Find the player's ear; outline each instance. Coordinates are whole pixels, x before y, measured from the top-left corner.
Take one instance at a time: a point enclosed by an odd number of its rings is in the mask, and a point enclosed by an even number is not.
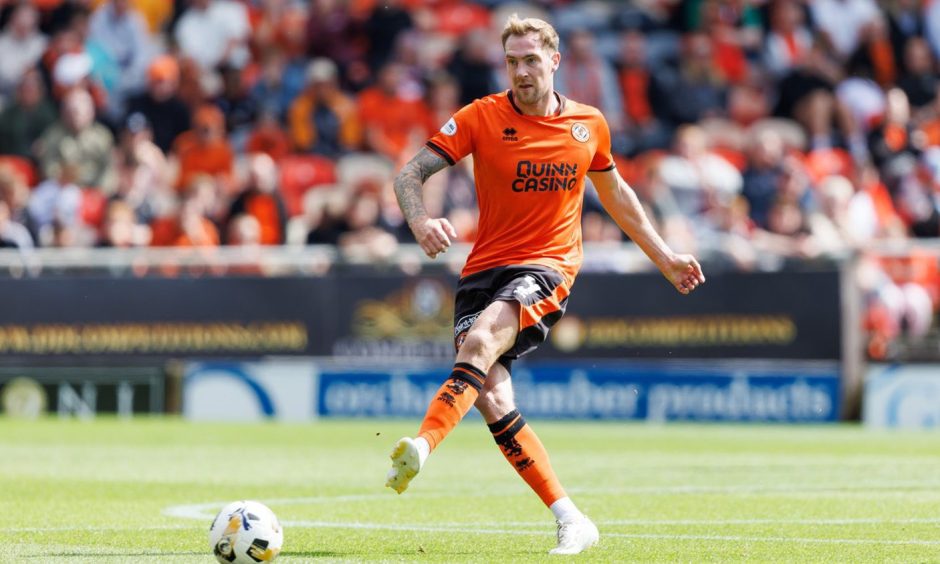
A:
[[[553,72],[557,71],[560,63],[561,53],[556,51],[552,56],[551,59],[553,64],[552,65],[552,72]]]

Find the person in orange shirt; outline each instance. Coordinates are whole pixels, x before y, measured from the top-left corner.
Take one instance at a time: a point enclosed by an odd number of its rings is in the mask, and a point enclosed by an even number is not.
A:
[[[194,128],[179,135],[173,145],[173,153],[178,161],[179,171],[176,187],[179,192],[185,190],[193,178],[199,174],[208,174],[218,179],[225,188],[229,185],[234,170],[234,153],[225,136],[224,114],[215,106],[208,103],[197,109],[193,117]]]
[[[618,174],[611,153],[610,133],[605,119],[598,109],[567,99],[554,91],[554,73],[561,62],[556,31],[546,22],[530,18],[522,20],[513,14],[501,33],[510,90],[479,99],[459,110],[402,169],[393,184],[399,205],[419,245],[431,259],[446,251],[458,234],[446,219],[429,217],[422,198],[422,187],[428,177],[472,153],[480,217],[477,237],[457,285],[454,335],[457,354],[454,369],[431,401],[416,438],[404,437],[394,445],[386,485],[401,494],[431,454],[473,406],[479,410],[505,457],[553,513],[558,525],[558,543],[552,554],[577,554],[599,541],[597,528],[567,496],[551,466],[546,450],[515,406],[511,380],[511,362],[536,348],[565,311],[568,295],[582,261],[581,216],[586,177],[590,177],[605,208],[621,229],[640,247],[680,293],[687,294],[706,280],[694,256],[674,253],[653,228],[632,188]]]
[[[396,162],[410,149],[420,144],[430,132],[426,128],[428,109],[417,91],[412,98],[406,93],[404,69],[401,64],[392,62],[385,65],[379,72],[376,84],[366,89],[359,95],[358,102],[361,120],[365,133],[365,142],[368,148],[382,154]]]

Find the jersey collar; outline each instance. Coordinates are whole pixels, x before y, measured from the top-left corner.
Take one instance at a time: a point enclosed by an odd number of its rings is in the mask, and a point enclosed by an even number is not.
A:
[[[560,116],[564,111],[566,107],[566,103],[567,99],[554,90],[554,94],[558,103],[558,108],[555,113],[550,116],[543,116],[546,117],[553,117]],[[507,91],[508,93],[508,99],[512,107],[518,114],[527,116],[528,117],[540,117],[538,116],[529,116],[523,113],[519,107],[515,103],[512,90],[511,89]]]

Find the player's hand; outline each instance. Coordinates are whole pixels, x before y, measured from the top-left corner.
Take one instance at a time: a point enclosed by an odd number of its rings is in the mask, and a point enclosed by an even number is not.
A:
[[[674,286],[681,294],[688,294],[694,290],[697,286],[704,283],[706,279],[699,264],[692,255],[676,255],[666,266],[661,269],[663,274]]]
[[[446,218],[442,218],[434,219],[428,218],[412,226],[412,230],[418,243],[427,255],[429,257],[433,259],[439,254],[445,252],[451,246],[451,241],[458,236],[454,228]]]

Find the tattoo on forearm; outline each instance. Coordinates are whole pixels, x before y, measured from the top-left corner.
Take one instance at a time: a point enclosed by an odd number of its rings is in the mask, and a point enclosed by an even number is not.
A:
[[[425,148],[422,148],[415,157],[404,166],[394,181],[394,188],[399,205],[406,220],[410,224],[415,220],[427,215],[422,196],[422,186],[430,176],[446,167],[447,163],[442,158]]]

